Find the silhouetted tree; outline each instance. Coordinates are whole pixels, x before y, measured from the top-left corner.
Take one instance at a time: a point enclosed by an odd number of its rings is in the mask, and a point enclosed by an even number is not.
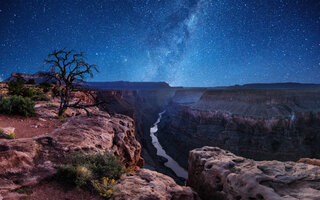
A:
[[[58,115],[61,116],[68,107],[71,107],[85,109],[88,115],[90,114],[86,108],[99,105],[98,103],[94,104],[81,104],[81,99],[70,105],[70,93],[76,89],[82,88],[77,84],[87,76],[93,77],[93,72],[98,72],[96,65],[91,65],[86,62],[86,58],[82,52],[78,53],[74,50],[69,50],[63,49],[61,50],[55,50],[50,54],[49,54],[47,59],[44,60],[48,70],[47,75],[48,76],[56,80],[59,91],[60,101],[60,105]],[[89,92],[86,94],[91,95],[91,93]]]

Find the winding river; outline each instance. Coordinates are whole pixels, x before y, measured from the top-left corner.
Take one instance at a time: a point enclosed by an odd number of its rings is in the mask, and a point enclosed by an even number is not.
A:
[[[158,130],[158,124],[161,120],[162,115],[166,112],[164,111],[160,113],[159,112],[159,116],[157,120],[154,124],[150,129],[150,135],[152,139],[152,143],[154,147],[155,147],[157,151],[157,155],[165,158],[168,160],[164,165],[169,168],[173,170],[176,175],[185,179],[187,179],[188,175],[188,172],[183,168],[172,158],[168,155],[167,155],[165,151],[159,142],[158,139],[155,134]]]

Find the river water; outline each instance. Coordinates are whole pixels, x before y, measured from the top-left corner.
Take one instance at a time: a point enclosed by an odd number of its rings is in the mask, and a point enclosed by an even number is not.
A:
[[[187,179],[188,175],[188,172],[183,168],[172,158],[168,155],[167,155],[165,151],[159,142],[158,139],[155,134],[158,130],[158,124],[161,120],[162,115],[166,112],[164,111],[160,113],[159,112],[159,116],[157,120],[154,124],[150,129],[150,135],[152,139],[152,143],[154,147],[155,147],[157,151],[157,155],[165,158],[168,160],[164,165],[169,168],[173,170],[176,175],[185,179]]]

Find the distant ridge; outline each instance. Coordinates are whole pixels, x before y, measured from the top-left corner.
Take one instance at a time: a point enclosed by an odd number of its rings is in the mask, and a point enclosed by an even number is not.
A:
[[[301,89],[316,88],[320,88],[320,84],[305,83],[287,82],[285,83],[254,83],[250,84],[238,85],[222,87],[215,87],[218,89]]]
[[[76,80],[77,84],[93,89],[118,90],[126,90],[149,89],[165,89],[172,88],[168,83],[164,82],[133,82],[125,81],[103,82],[87,82],[80,80]],[[219,89],[278,89],[308,89],[320,88],[320,84],[306,83],[288,82],[283,83],[255,83],[240,85],[229,86],[207,87],[198,87],[196,88]],[[17,79],[22,78],[26,82],[32,79],[36,82],[34,83],[48,82],[52,83],[56,81],[52,78],[48,78],[45,74],[46,73],[41,71],[34,74],[12,73],[10,77],[4,80],[3,83],[12,81],[16,81]],[[188,88],[193,88],[191,87],[173,87],[176,88],[181,88],[179,89]]]
[[[120,81],[116,81],[114,82],[86,82],[84,85],[89,88],[93,89],[97,89],[122,90],[126,90],[145,89],[162,89],[171,88],[169,84],[165,82],[136,82]]]

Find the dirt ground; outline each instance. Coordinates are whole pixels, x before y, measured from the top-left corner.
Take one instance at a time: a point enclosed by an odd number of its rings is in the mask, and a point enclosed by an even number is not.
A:
[[[16,138],[27,138],[32,137],[43,134],[48,133],[59,127],[60,127],[63,122],[59,119],[50,118],[50,119],[46,118],[46,119],[39,117],[29,117],[29,118],[18,116],[11,116],[0,114],[0,127],[13,127],[15,128],[15,132]]]
[[[32,192],[31,194],[26,197],[24,197],[24,199],[33,200],[99,200],[103,199],[97,194],[94,194],[88,191],[76,189],[77,188],[68,188],[54,181],[44,181],[35,187],[31,188]]]

